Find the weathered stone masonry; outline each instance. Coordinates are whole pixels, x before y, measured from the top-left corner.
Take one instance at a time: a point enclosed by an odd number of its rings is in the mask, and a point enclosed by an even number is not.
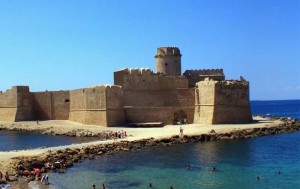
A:
[[[183,123],[217,124],[220,123],[241,123],[250,122],[252,119],[249,101],[249,82],[242,80],[225,80],[225,76],[222,69],[187,70],[181,75],[181,55],[180,50],[176,47],[162,47],[157,49],[157,54],[155,55],[156,65],[156,74],[149,69],[124,69],[114,72],[114,85],[102,85],[68,91],[60,91],[30,92],[28,86],[16,86],[9,90],[0,94],[0,121],[52,120],[69,120],[85,124],[94,124],[104,126],[124,125],[130,123],[162,123],[166,124]]]

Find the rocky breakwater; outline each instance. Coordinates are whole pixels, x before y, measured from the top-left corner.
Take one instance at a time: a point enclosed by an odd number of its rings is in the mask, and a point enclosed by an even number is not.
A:
[[[126,152],[148,147],[170,146],[183,143],[205,142],[210,141],[239,139],[256,137],[291,132],[300,130],[300,122],[296,120],[291,122],[288,120],[283,120],[283,124],[275,127],[268,127],[239,130],[235,130],[231,132],[223,133],[217,133],[213,130],[206,134],[194,135],[184,135],[183,139],[177,135],[167,138],[158,139],[152,138],[148,138],[139,140],[131,141],[124,140],[101,144],[97,145],[87,146],[79,148],[67,148],[62,150],[50,151],[37,157],[17,157],[14,165],[14,169],[16,174],[23,177],[29,181],[35,178],[34,170],[38,168],[42,172],[54,171],[64,172],[64,169],[73,166],[74,163],[78,163],[86,159],[93,159],[100,156],[107,155],[111,155],[116,152]]]

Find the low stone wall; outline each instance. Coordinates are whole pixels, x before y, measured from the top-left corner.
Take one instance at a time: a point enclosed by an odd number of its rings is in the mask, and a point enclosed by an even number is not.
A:
[[[86,159],[93,159],[97,156],[106,155],[110,155],[116,152],[126,152],[148,147],[166,146],[170,146],[178,144],[187,143],[204,142],[220,140],[226,140],[239,139],[250,138],[269,135],[292,132],[300,130],[300,121],[287,119],[283,119],[283,124],[275,127],[271,127],[257,128],[233,131],[228,133],[217,133],[212,129],[210,133],[206,134],[188,136],[186,135],[181,139],[177,134],[169,138],[158,139],[150,138],[140,140],[132,141],[128,141],[124,140],[117,142],[107,144],[103,144],[72,149],[68,148],[63,150],[51,151],[37,157],[22,157],[18,158],[14,168],[15,172],[19,175],[21,175],[25,172],[33,172],[33,168],[40,168],[46,172],[50,169],[45,167],[46,162],[55,165],[56,161],[62,162],[63,168],[72,167],[74,163],[78,163]],[[62,167],[57,165],[52,168],[53,171],[59,171]],[[28,181],[35,179],[33,174],[27,177]]]

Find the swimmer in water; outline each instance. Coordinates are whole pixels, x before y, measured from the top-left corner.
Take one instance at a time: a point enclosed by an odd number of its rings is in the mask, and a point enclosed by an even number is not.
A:
[[[186,167],[186,170],[190,170],[190,166],[189,163]]]
[[[258,177],[257,175],[256,180],[259,181],[260,179],[259,175]]]

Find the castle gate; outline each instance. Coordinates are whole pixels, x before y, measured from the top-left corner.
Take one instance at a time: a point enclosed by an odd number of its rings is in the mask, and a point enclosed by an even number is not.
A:
[[[186,124],[187,122],[187,113],[183,110],[179,110],[175,112],[174,113],[174,122],[173,120],[174,125],[181,124]]]

